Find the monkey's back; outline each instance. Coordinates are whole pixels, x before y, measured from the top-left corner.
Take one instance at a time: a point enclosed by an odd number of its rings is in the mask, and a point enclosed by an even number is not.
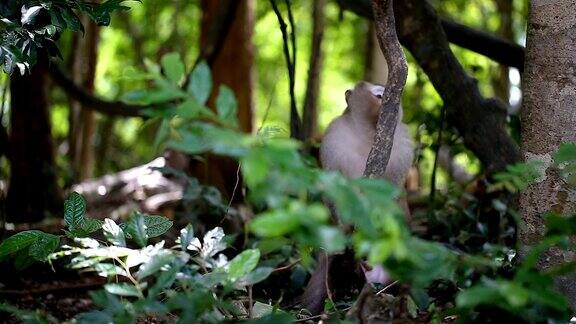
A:
[[[353,178],[361,177],[363,175],[368,157],[372,146],[375,130],[367,131],[367,127],[358,127],[352,122],[349,114],[345,113],[333,121],[326,130],[320,149],[320,161],[323,169],[340,171],[344,175]],[[401,187],[404,185],[404,181],[413,160],[413,143],[407,129],[406,125],[399,121],[394,136],[394,141],[389,162],[386,169],[385,177],[392,182]]]

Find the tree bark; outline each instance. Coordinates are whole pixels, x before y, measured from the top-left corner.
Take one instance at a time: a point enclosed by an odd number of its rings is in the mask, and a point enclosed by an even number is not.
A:
[[[45,56],[41,55],[38,62],[32,69],[30,73],[22,76],[17,73],[12,74],[10,82],[11,107],[10,160],[11,170],[6,209],[8,221],[21,223],[39,221],[51,214],[59,214],[62,202],[56,179],[53,144],[52,140],[46,86],[46,74],[47,60]]]
[[[406,59],[396,33],[396,25],[394,11],[394,2],[391,0],[373,0],[373,10],[375,18],[375,28],[378,40],[386,62],[390,62],[388,73],[388,78],[383,95],[378,121],[376,127],[376,132],[373,145],[368,158],[364,176],[369,177],[384,178],[385,172],[390,156],[394,139],[394,135],[399,116],[401,95],[406,82],[408,70]]]
[[[70,114],[72,123],[70,129],[71,134],[70,153],[74,175],[75,182],[80,182],[93,176],[94,164],[94,136],[96,128],[96,119],[95,112],[87,107],[83,107],[81,103],[73,101],[70,107]],[[89,92],[93,92],[97,61],[97,51],[99,39],[99,27],[92,21],[86,17],[82,17],[82,22],[85,28],[85,34],[76,34],[77,39],[74,54],[72,74],[74,82]]]
[[[317,105],[319,97],[320,81],[320,76],[322,68],[323,56],[322,49],[322,45],[325,26],[324,9],[327,0],[313,0],[313,7],[312,14],[313,28],[311,50],[307,84],[305,99],[303,107],[303,128],[304,138],[309,140],[317,135],[317,128],[318,112]]]
[[[522,153],[526,161],[542,161],[544,168],[544,176],[526,189],[522,194],[520,200],[520,210],[525,226],[520,228],[519,238],[524,252],[541,240],[545,229],[543,216],[548,210],[563,215],[573,214],[576,210],[576,195],[562,179],[558,171],[552,164],[552,157],[561,143],[576,142],[576,80],[574,76],[576,69],[576,4],[575,0],[542,1],[534,0],[531,4],[528,24],[526,65],[523,84],[524,104],[521,114],[522,132]],[[539,267],[545,269],[575,259],[574,254],[551,248],[540,258]],[[573,309],[576,309],[576,274],[557,278],[557,288],[566,295]]]
[[[214,85],[214,92],[207,104],[213,109],[219,85],[225,85],[231,88],[236,96],[238,104],[238,117],[240,129],[245,132],[249,133],[253,131],[254,87],[255,77],[253,68],[254,62],[254,50],[252,40],[254,25],[254,0],[202,0],[203,15],[202,19],[201,48],[207,48],[201,51],[208,55],[207,59],[212,59],[211,65]],[[233,159],[207,154],[203,163],[192,159],[190,167],[190,173],[199,179],[200,183],[213,185],[219,189],[226,198],[239,197],[238,193],[234,193],[238,180],[238,164]],[[217,19],[230,19],[230,22],[221,22]],[[215,32],[226,33],[225,35],[214,35]]]
[[[254,0],[202,0],[202,6],[203,10],[201,44],[201,48],[215,45],[209,44],[208,39],[211,26],[215,23],[215,19],[222,18],[218,14],[220,5],[224,4],[228,6],[237,5],[236,12],[233,17],[229,17],[233,20],[221,47],[211,65],[215,90],[222,84],[226,85],[234,91],[238,102],[238,117],[241,130],[245,132],[251,132],[253,127],[253,109],[254,105],[253,94],[255,76],[253,71],[254,57],[254,51],[252,40],[254,25]],[[213,106],[215,96],[209,101],[209,105]],[[240,2],[234,5],[236,1]]]

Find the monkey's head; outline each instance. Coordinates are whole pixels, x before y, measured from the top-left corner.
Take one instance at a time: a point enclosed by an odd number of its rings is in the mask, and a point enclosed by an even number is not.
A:
[[[364,81],[359,83],[352,89],[346,91],[345,95],[348,108],[351,113],[370,120],[377,121],[384,91],[384,86],[372,84]]]

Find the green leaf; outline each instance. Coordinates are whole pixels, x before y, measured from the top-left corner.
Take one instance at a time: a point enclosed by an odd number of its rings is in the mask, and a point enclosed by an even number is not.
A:
[[[30,251],[29,247],[28,247],[17,252],[14,261],[14,266],[17,271],[21,271],[27,268],[37,261],[36,260],[30,256]]]
[[[167,271],[163,271],[157,279],[155,283],[149,290],[148,295],[153,297],[158,295],[162,290],[166,290],[170,288],[176,279],[177,275],[182,267],[184,263],[179,261],[173,263]]]
[[[104,224],[104,221],[98,219],[88,218],[86,217],[82,223],[81,224],[81,229],[87,233],[88,234],[96,231],[101,229]]]
[[[216,106],[218,115],[221,119],[230,123],[237,126],[237,117],[236,119],[237,111],[237,103],[236,98],[233,91],[228,87],[224,85],[220,85],[218,96],[216,100]]]
[[[149,238],[157,237],[165,233],[172,227],[173,221],[165,217],[156,215],[149,215],[143,214],[144,219],[144,223],[146,227],[146,233]]]
[[[246,275],[256,268],[260,258],[260,251],[256,249],[251,249],[244,251],[238,255],[228,263],[228,267],[227,272],[230,280],[235,281],[240,278]]]
[[[35,230],[31,230],[18,233],[14,235],[3,241],[0,245],[0,261],[5,260],[8,255],[15,253],[30,246],[30,245],[36,241],[39,236],[43,234],[41,231]]]
[[[77,229],[81,229],[81,225],[84,221],[86,209],[86,202],[82,195],[76,192],[72,192],[64,204],[64,217],[65,223],[69,230],[73,232]]]
[[[104,289],[108,292],[115,295],[129,297],[141,297],[141,294],[137,288],[137,287],[132,284],[126,283],[111,283],[106,285],[105,284]]]
[[[125,247],[126,245],[125,236],[123,231],[112,219],[106,218],[104,222],[103,228],[104,235],[109,242],[116,246]]]
[[[249,226],[252,232],[259,236],[266,237],[270,237],[281,236],[292,232],[299,227],[300,223],[298,218],[294,217],[294,215],[284,210],[278,209],[265,212],[249,223]]]
[[[191,74],[187,91],[197,100],[200,105],[205,105],[211,93],[212,87],[212,78],[210,69],[206,62],[202,61],[195,67]]]
[[[492,287],[482,286],[475,286],[459,293],[456,299],[457,306],[463,308],[473,308],[478,305],[487,304],[498,303],[501,299],[498,290]]]
[[[144,247],[146,246],[148,238],[149,238],[147,233],[146,228],[145,220],[143,215],[139,213],[134,213],[130,219],[127,223],[126,227],[126,231],[130,236],[139,246]]]
[[[170,81],[174,84],[177,85],[184,75],[185,67],[178,53],[170,53],[163,56],[161,60],[161,64],[165,74]]]
[[[37,261],[45,261],[49,255],[55,251],[58,248],[60,241],[59,237],[55,235],[41,232],[41,233],[37,238],[30,246],[29,253],[32,258]]]
[[[203,106],[199,105],[196,101],[191,100],[187,100],[177,106],[176,110],[176,114],[181,117],[183,118],[190,119],[194,119],[200,116],[203,110]]]
[[[260,267],[258,268],[239,279],[234,284],[236,288],[240,289],[244,287],[256,284],[263,281],[268,278],[275,269],[268,267]]]

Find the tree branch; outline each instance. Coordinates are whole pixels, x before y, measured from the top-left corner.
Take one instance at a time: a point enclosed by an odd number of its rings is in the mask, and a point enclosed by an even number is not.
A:
[[[282,16],[277,5],[276,0],[270,0],[270,2],[279,22],[279,23],[283,38],[283,44],[284,54],[289,74],[290,96],[290,133],[292,138],[303,139],[302,132],[302,122],[298,113],[296,105],[295,90],[294,88],[295,84],[295,65],[296,51],[295,43],[294,26],[289,2],[285,0],[288,8],[288,13],[292,29],[291,32],[292,33],[290,41],[288,38],[287,25]],[[289,45],[291,39],[293,52],[291,56]]]
[[[447,19],[441,18],[440,22],[449,42],[477,53],[485,56],[499,63],[507,66],[514,67],[522,71],[524,67],[524,47],[513,43],[485,32],[476,30],[466,26]],[[338,0],[342,7],[359,15],[369,19],[373,19],[372,9],[369,0]]]
[[[406,81],[408,70],[406,59],[396,33],[396,26],[394,14],[393,0],[373,0],[372,4],[375,15],[375,26],[380,46],[389,67],[388,81],[385,88],[373,145],[368,158],[364,176],[369,177],[373,177],[384,178],[385,171],[390,157],[393,143],[395,130],[398,123],[401,95]]]
[[[90,108],[103,114],[109,115],[129,117],[143,117],[142,110],[151,107],[147,105],[141,105],[127,104],[120,101],[110,101],[99,98],[93,95],[83,88],[78,85],[63,72],[57,65],[53,63],[49,67],[49,73],[53,81],[68,95],[78,102],[84,107]]]
[[[520,160],[520,154],[517,146],[510,137],[505,128],[506,105],[499,100],[483,98],[474,79],[468,76],[451,51],[439,18],[432,6],[425,1],[419,0],[403,0],[395,3],[398,36],[404,45],[413,55],[430,79],[435,88],[442,98],[446,107],[446,115],[448,123],[455,127],[463,137],[464,143],[481,161],[489,173],[502,170],[509,164]]]

